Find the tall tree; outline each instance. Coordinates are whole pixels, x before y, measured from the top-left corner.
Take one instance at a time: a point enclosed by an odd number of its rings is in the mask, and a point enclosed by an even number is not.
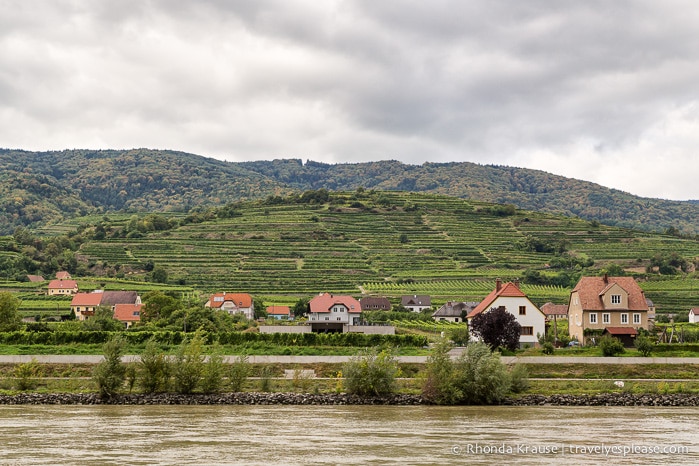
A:
[[[20,301],[9,292],[0,292],[0,331],[4,332],[17,330],[21,324],[21,319],[18,312]]]
[[[521,331],[521,327],[514,315],[506,311],[505,307],[501,306],[480,313],[473,318],[470,323],[471,329],[473,334],[478,337],[493,350],[502,347],[514,351],[519,346],[519,342]]]

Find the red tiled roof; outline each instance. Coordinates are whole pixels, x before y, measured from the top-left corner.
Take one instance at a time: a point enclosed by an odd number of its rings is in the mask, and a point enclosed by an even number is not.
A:
[[[99,306],[101,302],[102,298],[102,293],[78,293],[73,296],[71,303],[71,306]]]
[[[527,297],[526,294],[521,291],[518,286],[511,282],[508,282],[500,287],[500,289],[495,289],[474,309],[467,315],[468,319],[490,308],[490,305],[499,297]]]
[[[125,322],[135,322],[140,321],[140,313],[142,308],[142,304],[116,304],[114,308],[114,318],[120,321]]]
[[[559,305],[548,302],[540,307],[541,311],[545,313],[544,314],[548,316],[557,315],[567,315],[568,311],[568,305]]]
[[[290,310],[289,306],[279,306],[273,305],[267,307],[266,311],[268,315],[290,315]]]
[[[610,334],[613,335],[637,335],[638,333],[636,329],[632,327],[605,327],[605,331]]]
[[[597,310],[601,311],[606,309],[602,300],[602,293],[615,284],[619,286],[628,293],[628,310],[633,310],[648,311],[648,306],[644,294],[640,287],[633,277],[582,277],[572,291],[573,293],[577,292],[580,300],[580,304],[583,310]]]
[[[31,282],[39,282],[44,281],[44,277],[39,275],[27,275],[28,280]]]
[[[210,307],[215,308],[221,308],[225,302],[233,302],[236,307],[240,307],[249,308],[252,306],[252,299],[251,295],[244,293],[231,293],[223,292],[221,293],[216,293],[210,296],[208,303]]]
[[[77,287],[77,282],[74,280],[66,280],[56,279],[50,281],[48,285],[48,289],[73,289]]]
[[[695,308],[690,309],[690,313],[695,315],[699,315],[699,307],[695,307]]]
[[[361,305],[354,297],[341,295],[335,296],[328,293],[324,293],[314,297],[309,303],[311,313],[320,313],[329,312],[335,304],[342,304],[347,308],[349,313],[361,313]]]
[[[70,279],[71,277],[71,275],[66,271],[60,271],[56,273],[56,279]]]

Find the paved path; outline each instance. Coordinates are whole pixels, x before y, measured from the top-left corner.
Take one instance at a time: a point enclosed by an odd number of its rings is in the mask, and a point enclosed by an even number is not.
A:
[[[528,364],[686,364],[699,365],[699,357],[694,358],[630,357],[568,357],[546,356],[531,356],[529,357],[501,357],[502,361],[507,364],[519,363]],[[95,364],[103,360],[102,356],[96,355],[0,355],[0,364],[14,364],[28,362],[34,359],[41,363],[64,364]],[[305,364],[322,363],[343,363],[349,360],[351,356],[248,356],[248,362],[253,363]],[[428,356],[399,356],[398,360],[403,363],[425,363]],[[130,355],[123,358],[125,362],[137,361],[139,357]],[[238,356],[226,356],[226,362],[233,362]]]

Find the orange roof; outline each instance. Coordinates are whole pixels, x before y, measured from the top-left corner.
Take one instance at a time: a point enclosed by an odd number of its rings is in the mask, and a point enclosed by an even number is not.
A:
[[[56,273],[56,279],[70,279],[71,277],[71,275],[66,271],[60,271]]]
[[[53,289],[73,289],[77,287],[77,282],[74,280],[70,280],[54,279],[49,282],[48,288]]]
[[[114,308],[114,318],[120,321],[125,322],[129,322],[140,321],[140,313],[142,308],[142,304],[116,304]]]
[[[615,284],[619,286],[628,293],[628,310],[637,310],[648,311],[648,306],[644,294],[637,282],[633,277],[582,277],[572,291],[572,293],[577,293],[583,310],[606,310],[602,297],[602,294]]]
[[[289,306],[277,306],[273,305],[267,307],[266,311],[268,315],[290,315],[290,310]]]
[[[99,306],[101,302],[102,298],[102,293],[78,293],[73,296],[73,298],[71,302],[71,306]]]
[[[311,313],[321,313],[330,312],[334,305],[341,304],[347,308],[349,313],[361,313],[361,306],[358,300],[350,296],[342,295],[335,296],[329,293],[323,293],[310,300],[309,304]]]
[[[222,307],[225,302],[233,302],[236,307],[243,307],[248,308],[252,306],[252,299],[251,295],[244,293],[231,293],[224,292],[220,293],[216,293],[210,296],[209,301],[209,306],[214,308],[218,308]]]
[[[613,335],[637,335],[638,333],[636,329],[632,327],[605,327],[605,331],[610,334]]]
[[[495,300],[500,297],[527,297],[526,294],[521,291],[517,285],[511,282],[509,282],[499,287],[498,286],[482,301],[466,316],[470,318],[488,309]]]

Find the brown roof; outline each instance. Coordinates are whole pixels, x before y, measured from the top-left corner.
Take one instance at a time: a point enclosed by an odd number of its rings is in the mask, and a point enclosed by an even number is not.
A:
[[[632,327],[605,327],[605,332],[606,332],[612,335],[637,335],[638,333],[636,329]]]
[[[542,305],[540,309],[545,315],[550,316],[557,315],[555,316],[564,315],[568,315],[568,305],[562,304],[554,304],[550,302],[545,303],[547,304]]]
[[[391,303],[387,298],[383,297],[364,297],[359,300],[362,310],[391,310]]]
[[[633,277],[582,277],[575,287],[572,292],[577,292],[583,310],[597,310],[601,311],[606,309],[602,299],[602,293],[615,284],[619,286],[628,293],[628,310],[636,310],[647,311],[648,307],[643,292],[638,284]]]
[[[60,271],[56,273],[56,279],[70,279],[71,277],[70,273],[66,271]]]
[[[480,303],[474,302],[453,302],[449,301],[432,314],[432,317],[461,317],[462,312],[470,313]]]
[[[354,297],[340,295],[336,296],[328,293],[322,293],[309,301],[310,312],[315,313],[321,313],[330,312],[333,306],[337,304],[342,304],[347,308],[349,313],[361,313],[361,304]]]
[[[268,315],[290,315],[290,310],[289,306],[281,306],[273,305],[267,307],[266,311]]]
[[[102,298],[102,293],[78,293],[73,296],[71,303],[71,306],[100,306]]]
[[[496,288],[474,309],[466,316],[470,318],[490,308],[490,305],[499,297],[527,297],[525,293],[523,293],[515,283],[509,282],[501,286],[499,279],[496,283]]]
[[[28,280],[31,282],[39,282],[44,281],[44,277],[39,275],[27,275]]]
[[[412,306],[424,306],[431,307],[431,297],[428,295],[405,295],[401,297],[401,305],[405,307]]]
[[[142,308],[142,304],[125,304],[116,304],[114,307],[114,318],[120,321],[125,322],[136,322],[140,321],[140,313]]]
[[[695,307],[690,309],[690,314],[699,315],[699,307]]]
[[[77,281],[73,280],[54,279],[49,282],[48,288],[53,289],[73,289],[77,287]]]
[[[138,293],[135,291],[103,291],[101,294],[103,295],[101,305],[106,306],[113,306],[119,304],[136,304],[138,300]]]

